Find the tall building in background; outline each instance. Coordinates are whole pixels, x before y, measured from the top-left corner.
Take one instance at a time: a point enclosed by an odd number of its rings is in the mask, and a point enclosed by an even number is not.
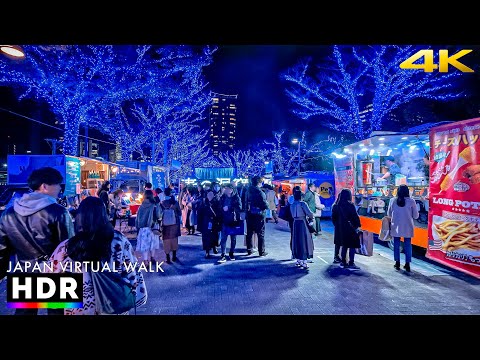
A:
[[[210,146],[215,156],[220,152],[231,150],[235,149],[236,120],[237,110],[236,104],[238,95],[228,95],[216,93],[212,93],[212,103],[210,108],[209,119]]]

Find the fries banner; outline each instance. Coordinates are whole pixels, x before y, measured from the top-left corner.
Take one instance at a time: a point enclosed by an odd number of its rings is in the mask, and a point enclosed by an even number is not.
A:
[[[430,133],[430,188],[427,257],[446,265],[474,276],[480,279],[480,118],[476,118],[431,128]]]

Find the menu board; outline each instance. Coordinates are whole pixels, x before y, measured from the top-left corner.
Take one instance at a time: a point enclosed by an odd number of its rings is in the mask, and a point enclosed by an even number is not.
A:
[[[77,194],[77,190],[78,188],[77,184],[80,184],[81,180],[81,170],[80,159],[70,156],[66,156],[66,170],[65,187],[64,196],[73,196]]]
[[[476,277],[480,278],[480,117],[432,128],[430,132],[430,194],[427,257]]]
[[[350,190],[354,196],[354,175],[353,160],[353,156],[349,155],[343,158],[334,158],[334,164],[335,186],[335,197],[337,197],[341,190],[345,188],[350,189]]]

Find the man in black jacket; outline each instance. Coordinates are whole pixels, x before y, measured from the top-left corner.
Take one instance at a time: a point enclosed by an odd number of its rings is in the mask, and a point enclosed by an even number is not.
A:
[[[246,207],[247,215],[246,219],[247,223],[247,233],[246,237],[247,251],[248,255],[251,255],[253,251],[253,245],[252,241],[253,231],[258,235],[258,249],[260,257],[269,254],[265,252],[265,217],[268,206],[265,193],[260,189],[262,182],[262,178],[258,176],[254,176],[252,179],[252,183],[247,190],[246,199]]]
[[[31,270],[36,262],[40,263],[48,259],[59,243],[74,236],[73,221],[67,209],[56,202],[60,191],[63,178],[59,171],[50,167],[44,167],[33,171],[27,181],[33,192],[24,194],[21,198],[15,201],[14,205],[5,211],[0,219],[0,279],[6,276],[10,255],[15,254],[22,267],[26,269],[28,262]],[[38,309],[17,309],[15,314],[27,314],[36,315]],[[49,314],[58,313],[63,313],[63,309],[48,309]]]

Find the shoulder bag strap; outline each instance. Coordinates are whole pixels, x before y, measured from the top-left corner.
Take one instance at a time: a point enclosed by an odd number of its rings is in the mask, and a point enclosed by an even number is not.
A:
[[[211,210],[214,215],[215,218],[217,216],[212,207],[210,203],[209,206]]]

